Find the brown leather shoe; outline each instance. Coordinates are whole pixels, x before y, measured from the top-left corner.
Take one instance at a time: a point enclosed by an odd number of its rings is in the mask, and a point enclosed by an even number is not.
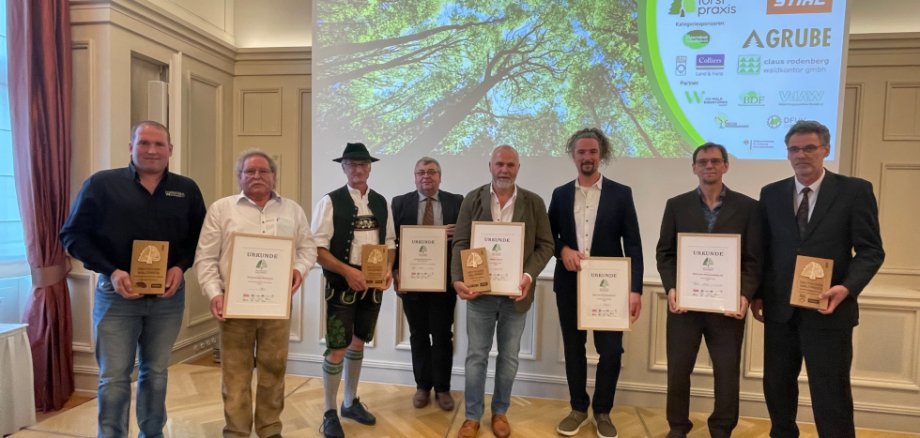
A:
[[[455,404],[453,398],[449,392],[436,392],[435,396],[437,404],[442,410],[447,411],[451,411],[455,408]]]
[[[478,431],[480,427],[480,423],[476,421],[466,419],[463,423],[460,428],[458,432],[457,438],[474,438],[478,435]]]
[[[491,427],[494,434],[496,438],[508,438],[511,434],[511,429],[510,424],[506,416],[502,414],[496,414],[492,416]]]
[[[413,399],[413,406],[420,409],[426,407],[430,402],[430,396],[431,390],[426,390],[418,389],[416,393],[414,394]]]

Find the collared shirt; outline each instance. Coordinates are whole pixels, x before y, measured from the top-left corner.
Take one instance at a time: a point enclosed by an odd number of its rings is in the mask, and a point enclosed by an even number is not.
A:
[[[706,202],[705,198],[699,185],[696,190],[699,197],[700,203],[707,225],[708,232],[712,232],[712,231],[717,220],[726,194],[726,187],[723,183],[722,189],[719,194],[718,199],[714,208],[710,209]]]
[[[514,214],[514,206],[517,194],[517,187],[515,184],[512,196],[508,199],[504,206],[501,205],[493,186],[490,183],[491,215],[494,222],[511,222]]]
[[[443,225],[442,207],[439,198],[439,191],[432,196],[433,225]],[[428,196],[418,191],[419,196],[419,200],[417,220],[417,224],[422,224],[424,216],[424,213]]]
[[[195,265],[199,283],[203,292],[209,300],[225,291],[230,259],[230,248],[233,232],[289,237],[294,239],[296,249],[294,267],[305,278],[309,270],[316,262],[317,253],[307,217],[301,206],[292,200],[273,194],[271,199],[261,208],[242,193],[217,200],[209,208],[201,232],[196,252]]]
[[[156,240],[169,242],[168,267],[179,267],[184,271],[191,267],[194,261],[194,253],[205,212],[203,198],[196,183],[189,178],[166,171],[152,194],[143,186],[133,164],[127,167],[97,172],[85,181],[73,204],[71,212],[60,233],[63,246],[69,254],[82,262],[89,269],[107,276],[117,269],[130,271],[133,240]]]
[[[323,196],[314,208],[312,217],[314,221],[312,229],[315,243],[318,248],[329,249],[332,236],[334,232],[333,219],[333,204],[328,194]],[[361,262],[362,247],[366,244],[378,244],[378,229],[369,230],[355,230],[351,246],[349,265],[360,266]],[[373,216],[368,200],[369,189],[363,194],[357,189],[348,186],[349,193],[358,210],[358,216]],[[385,243],[388,249],[395,250],[395,230],[393,216],[389,202],[387,202],[387,212],[388,216]]]
[[[586,187],[579,186],[577,178],[574,182],[575,186],[574,215],[578,250],[588,256],[590,256],[591,245],[593,238],[596,219],[602,187],[603,178],[599,178],[596,182],[590,186]]]
[[[808,186],[811,190],[808,200],[809,201],[808,214],[808,218],[810,221],[819,194],[821,185],[826,174],[826,170],[822,169],[822,174],[815,182]],[[795,188],[796,190],[794,194],[793,213],[797,212],[802,199],[802,191],[806,186],[800,183],[797,178],[793,177],[795,184]]]

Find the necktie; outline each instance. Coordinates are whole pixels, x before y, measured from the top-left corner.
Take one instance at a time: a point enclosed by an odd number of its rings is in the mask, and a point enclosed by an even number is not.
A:
[[[809,199],[808,195],[811,189],[806,187],[801,190],[802,198],[796,213],[796,219],[798,226],[800,238],[804,237],[807,228],[809,211]]]
[[[434,225],[433,208],[433,200],[431,197],[427,197],[425,203],[425,208],[423,214],[422,225]]]

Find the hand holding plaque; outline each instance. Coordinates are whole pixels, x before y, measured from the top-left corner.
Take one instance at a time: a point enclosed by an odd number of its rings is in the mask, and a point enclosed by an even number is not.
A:
[[[134,240],[132,248],[132,258],[129,272],[134,293],[141,294],[152,294],[161,295],[165,293],[166,284],[169,241]]]
[[[386,278],[389,269],[388,260],[388,250],[386,245],[367,244],[362,246],[362,263],[361,267],[368,288],[382,288],[386,286]]]
[[[485,248],[474,248],[461,250],[461,255],[462,269],[464,280],[464,284],[469,288],[471,292],[487,292],[491,291],[490,276],[487,260],[487,254]]]
[[[792,289],[790,295],[790,305],[805,308],[826,310],[828,306],[828,298],[821,298],[821,294],[830,289],[833,270],[833,260],[799,255],[796,260]]]

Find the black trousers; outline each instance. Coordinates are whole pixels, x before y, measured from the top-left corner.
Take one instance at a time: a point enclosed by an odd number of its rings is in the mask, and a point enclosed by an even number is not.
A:
[[[702,340],[704,337],[712,361],[715,399],[713,411],[708,419],[708,427],[712,437],[729,437],[737,424],[739,415],[740,366],[741,348],[744,336],[745,321],[715,313],[691,311],[683,314],[668,313],[666,337],[668,387],[666,414],[671,430],[687,433],[692,429],[692,423],[689,419],[689,410],[691,383],[691,377]]]
[[[577,295],[573,293],[555,292],[564,349],[566,374],[569,389],[571,409],[586,413],[590,405],[595,415],[609,413],[612,408],[621,365],[621,357],[624,351],[622,344],[623,332],[594,331],[594,344],[599,356],[596,373],[593,403],[586,390],[587,378],[587,364],[586,351],[587,331],[577,329]]]
[[[452,327],[454,320],[454,310],[456,302],[456,294],[452,292],[437,293],[411,292],[400,296],[410,329],[410,343],[414,376],[418,389],[430,391],[433,387],[436,392],[446,392],[450,390],[453,348],[453,338]]]
[[[765,325],[764,349],[764,393],[771,420],[771,437],[799,437],[799,432],[796,423],[799,390],[798,381],[803,359],[806,366],[815,422],[819,436],[839,438],[855,437],[855,430],[850,375],[852,360],[852,327],[837,329],[822,329],[805,327],[801,324],[800,315],[804,310],[797,310],[791,320],[785,323],[767,321]]]

